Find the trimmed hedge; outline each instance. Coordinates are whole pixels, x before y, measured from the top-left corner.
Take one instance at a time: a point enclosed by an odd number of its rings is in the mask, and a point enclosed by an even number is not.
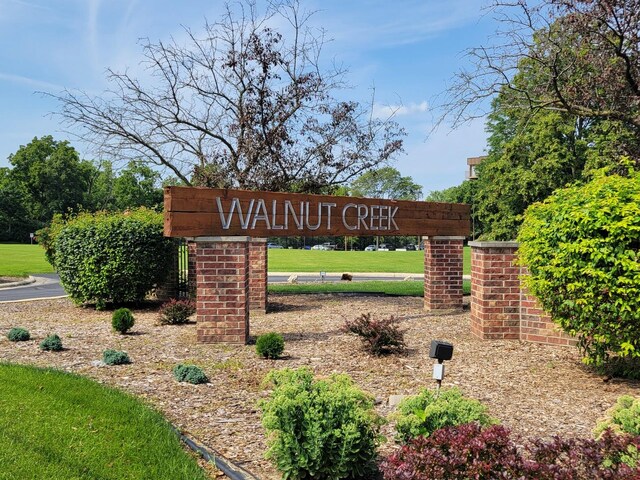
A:
[[[51,227],[43,234],[47,257],[59,274],[63,286],[75,304],[94,303],[98,309],[104,308],[107,302],[118,304],[143,300],[148,292],[163,279],[169,269],[175,242],[171,239],[163,237],[163,219],[161,214],[144,208],[124,213],[99,212],[94,214],[83,213],[66,220],[56,217]]]

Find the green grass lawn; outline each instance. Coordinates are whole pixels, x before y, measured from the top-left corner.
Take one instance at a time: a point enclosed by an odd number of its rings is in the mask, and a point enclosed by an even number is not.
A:
[[[295,294],[318,293],[368,293],[407,296],[415,296],[422,297],[424,294],[424,283],[421,281],[357,281],[351,282],[344,281],[340,282],[319,282],[296,284],[270,284],[267,290],[271,293],[286,293]],[[470,294],[470,281],[466,280],[463,283],[463,292],[466,296]]]
[[[209,478],[193,458],[184,451],[177,436],[162,416],[131,396],[84,378],[58,371],[17,365],[0,364],[0,440],[1,478],[9,480],[30,479],[147,479],[188,480]]]
[[[40,245],[17,244],[0,244],[0,276],[7,276],[22,277],[37,273],[49,273],[53,272],[53,268],[46,260],[44,254],[44,250]]]
[[[396,251],[386,252],[374,251],[370,252],[364,251],[332,251],[312,250],[268,249],[268,268],[270,272],[360,272],[419,273],[424,273],[424,251]],[[465,246],[463,254],[463,274],[470,274],[470,248]]]

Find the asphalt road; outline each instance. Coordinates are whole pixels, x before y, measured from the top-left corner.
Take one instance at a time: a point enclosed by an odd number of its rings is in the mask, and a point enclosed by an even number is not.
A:
[[[59,282],[59,278],[57,274],[39,274],[34,276],[37,282],[23,286],[8,288],[0,288],[0,302],[12,302],[65,296],[66,293]],[[268,275],[268,283],[286,283],[291,276],[295,275],[298,283],[317,282],[323,281],[319,271],[318,273],[276,273]],[[408,274],[377,274],[357,273],[353,275],[353,281],[365,281],[378,280],[383,281],[404,280]],[[341,281],[341,274],[335,273],[329,273],[324,276],[324,281]],[[416,280],[420,280],[423,278],[421,274],[412,274],[411,277]]]

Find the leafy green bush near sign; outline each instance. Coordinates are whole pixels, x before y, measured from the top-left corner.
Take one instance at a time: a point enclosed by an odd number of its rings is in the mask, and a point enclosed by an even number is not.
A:
[[[519,253],[521,264],[526,266],[530,275],[525,278],[526,285],[553,319],[564,331],[576,336],[587,363],[603,367],[611,357],[640,357],[640,223],[640,173],[630,171],[628,178],[617,175],[606,176],[601,172],[589,183],[574,185],[557,191],[542,203],[533,204],[527,211],[519,237],[520,244]]]
[[[104,308],[106,302],[122,303],[142,300],[149,291],[163,279],[169,269],[174,241],[163,236],[163,215],[147,209],[142,208],[124,213],[109,213],[101,212],[93,214],[83,213],[65,220],[57,216],[48,230],[38,232],[45,247],[47,257],[58,272],[63,286],[75,303],[95,302],[97,308]]]
[[[273,390],[268,400],[260,402],[263,413],[262,422],[269,436],[267,458],[273,460],[284,479],[297,479],[310,478],[319,479],[374,478],[376,447],[380,439],[379,430],[382,420],[375,412],[373,398],[356,387],[347,375],[334,375],[325,379],[315,379],[310,369],[302,368],[297,370],[286,369],[270,372],[267,378],[273,385]]]

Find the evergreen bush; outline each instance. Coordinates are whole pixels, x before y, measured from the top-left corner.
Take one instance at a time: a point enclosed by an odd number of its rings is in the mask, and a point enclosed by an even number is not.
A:
[[[407,442],[411,439],[421,435],[427,437],[437,430],[447,426],[455,426],[475,421],[484,426],[498,423],[486,413],[486,407],[477,400],[465,398],[457,388],[440,390],[439,396],[435,391],[424,388],[418,395],[406,398],[398,406],[398,411],[395,415],[397,436],[401,442]]]
[[[133,327],[135,323],[135,319],[130,309],[126,308],[121,308],[114,311],[112,315],[112,326],[114,330],[122,334],[124,334]]]
[[[204,372],[198,367],[194,365],[179,364],[173,368],[173,374],[175,379],[180,382],[187,382],[193,384],[200,384],[207,383],[208,379]]]
[[[39,343],[39,348],[44,351],[61,351],[63,348],[62,342],[60,338],[57,334],[53,334],[48,336],[43,340]]]
[[[25,328],[15,327],[10,329],[7,335],[8,340],[13,342],[28,341],[30,338],[30,334]]]
[[[120,365],[127,364],[131,363],[130,359],[127,353],[122,351],[117,351],[112,349],[108,349],[103,352],[103,362],[108,365]]]
[[[382,420],[375,412],[373,398],[356,387],[347,375],[333,375],[326,379],[315,380],[310,369],[303,368],[296,370],[287,369],[271,371],[267,378],[273,384],[273,391],[268,399],[259,403],[263,413],[262,423],[269,436],[267,458],[271,459],[285,479],[317,479],[332,480],[350,478],[374,478],[376,447],[381,438],[378,433]]]
[[[276,359],[280,358],[284,350],[285,345],[284,338],[279,333],[271,332],[259,336],[256,341],[256,351],[258,355],[268,359]]]

